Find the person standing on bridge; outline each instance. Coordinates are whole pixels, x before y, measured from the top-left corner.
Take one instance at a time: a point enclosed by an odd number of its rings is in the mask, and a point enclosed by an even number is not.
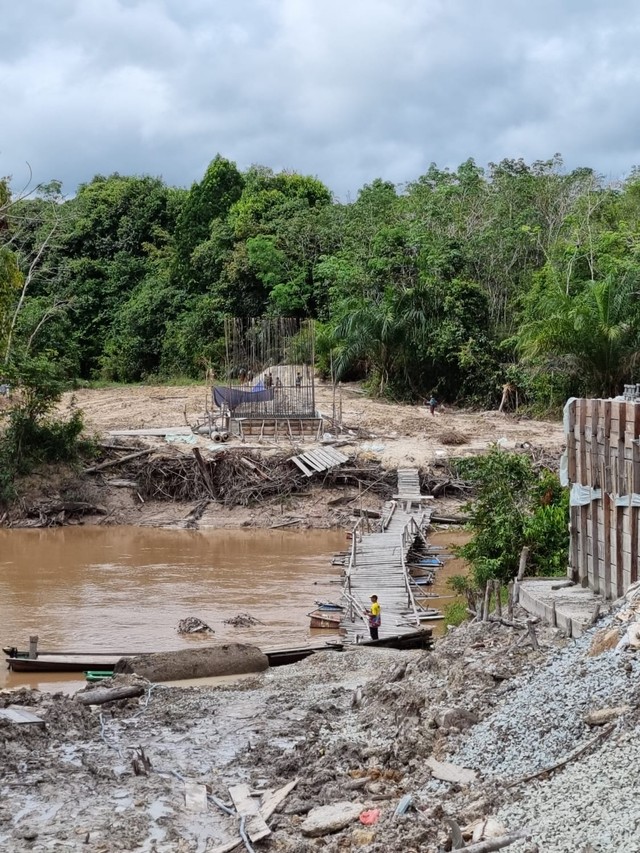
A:
[[[367,611],[370,636],[372,640],[379,640],[378,632],[381,622],[381,607],[378,601],[377,595],[371,595],[371,605],[368,611]]]

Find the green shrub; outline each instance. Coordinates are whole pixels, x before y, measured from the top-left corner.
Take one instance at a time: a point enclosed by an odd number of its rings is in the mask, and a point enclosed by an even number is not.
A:
[[[24,356],[5,371],[15,391],[15,404],[5,415],[4,429],[0,435],[0,504],[9,504],[15,497],[14,481],[17,475],[29,473],[38,466],[45,463],[74,461],[82,451],[88,453],[93,451],[91,442],[79,440],[84,427],[82,413],[77,409],[67,421],[51,417],[51,411],[60,397],[65,386],[64,377],[55,361],[44,356],[33,358]]]
[[[459,475],[474,483],[476,491],[475,499],[466,507],[474,534],[470,542],[458,549],[458,553],[470,562],[472,569],[472,580],[478,588],[483,588],[489,579],[496,578],[506,584],[517,573],[520,553],[524,544],[530,547],[529,573],[544,575],[562,573],[566,570],[569,541],[568,523],[569,517],[568,490],[561,487],[558,477],[550,471],[536,472],[528,455],[508,453],[495,446],[486,456],[458,461],[457,468]]]
[[[461,624],[469,618],[469,616],[465,602],[461,601],[454,601],[444,607],[444,614],[445,624],[457,626]]]

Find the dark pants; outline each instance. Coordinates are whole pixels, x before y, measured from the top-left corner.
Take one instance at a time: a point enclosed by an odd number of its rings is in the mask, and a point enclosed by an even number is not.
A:
[[[374,640],[378,640],[378,626],[369,626],[370,636],[370,638]]]

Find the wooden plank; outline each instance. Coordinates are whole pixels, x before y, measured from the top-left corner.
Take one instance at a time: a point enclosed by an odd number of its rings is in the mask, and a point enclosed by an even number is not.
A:
[[[597,437],[600,412],[600,400],[593,400],[591,410],[591,421],[590,452],[590,475],[589,484],[596,489],[600,485],[599,480],[598,452]]]
[[[576,453],[576,440],[575,435],[576,413],[576,401],[572,401],[569,405],[568,418],[567,452],[568,456],[568,475],[571,483],[577,482],[576,476],[577,476],[576,470],[577,466]]]
[[[296,778],[284,786],[274,792],[270,792],[263,797],[260,807],[260,813],[264,820],[266,821],[296,786],[300,779]]]
[[[242,784],[229,787],[229,793],[238,814],[246,819],[246,825],[247,833],[251,841],[255,842],[270,835],[271,832],[260,812],[260,806],[258,800],[251,796],[249,786],[245,784]]]
[[[208,807],[207,798],[207,790],[205,785],[189,781],[185,781],[185,806],[188,811],[199,813],[206,812]]]
[[[571,578],[575,583],[579,583],[583,579],[580,571],[579,552],[579,516],[578,507],[570,506],[570,560]]]
[[[615,598],[620,597],[623,593],[624,589],[623,580],[623,556],[622,539],[624,516],[624,510],[619,507],[615,507],[616,521],[616,544],[615,587]]]
[[[326,466],[314,458],[312,452],[306,452],[301,454],[300,453],[300,457],[310,468],[314,468],[316,472],[321,472],[326,470]]]
[[[310,452],[313,456],[318,462],[323,464],[325,469],[335,467],[337,463],[321,449],[317,448]]]
[[[586,485],[586,443],[585,439],[586,423],[586,400],[577,400],[578,412],[579,436],[579,465],[577,475],[577,482]]]
[[[625,467],[625,453],[626,411],[626,404],[622,403],[618,403],[619,411],[618,449],[618,479],[616,485],[617,494],[622,494],[624,489]]]
[[[40,717],[24,706],[10,705],[0,711],[0,717],[7,720],[12,723],[19,725],[34,725],[45,726],[45,721]]]
[[[322,447],[326,452],[338,462],[341,464],[343,464],[349,461],[349,457],[332,447]]]
[[[591,539],[593,588],[594,592],[599,593],[601,592],[598,566],[599,560],[598,518],[601,504],[601,500],[592,500],[590,505],[591,519]],[[591,459],[594,471],[596,463],[595,459]]]
[[[308,469],[304,464],[300,458],[296,456],[291,457],[289,461],[291,461],[308,477],[312,476],[315,472]]]
[[[590,581],[590,568],[588,560],[588,505],[579,507],[580,541],[580,577],[584,580]]]
[[[611,585],[611,515],[613,502],[607,489],[603,493],[602,507],[603,511],[603,521],[604,529],[603,533],[604,579],[604,586],[603,593],[607,599],[614,597]]]

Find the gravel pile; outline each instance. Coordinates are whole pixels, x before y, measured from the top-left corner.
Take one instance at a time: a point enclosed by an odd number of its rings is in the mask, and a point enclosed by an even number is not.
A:
[[[545,664],[513,680],[497,709],[475,726],[450,760],[458,764],[477,769],[488,783],[499,781],[503,786],[550,767],[596,738],[601,729],[587,725],[584,718],[593,711],[627,705],[631,708],[614,722],[609,736],[547,778],[531,780],[503,789],[502,806],[496,811],[497,820],[510,829],[529,827],[538,850],[547,853],[640,853],[640,799],[637,795],[637,769],[640,764],[640,740],[637,735],[640,718],[640,657],[628,641],[640,616],[640,590],[631,590],[623,604],[604,626],[550,654]],[[531,845],[521,841],[508,848],[516,853],[532,849]],[[595,640],[601,644],[602,638],[609,639],[609,647],[594,656]]]
[[[497,778],[507,782],[540,770],[551,765],[593,736],[593,731],[584,722],[584,716],[592,710],[625,704],[633,699],[640,681],[640,661],[624,657],[616,651],[608,651],[597,657],[587,656],[594,632],[589,632],[574,643],[553,654],[545,666],[511,684],[509,692],[498,709],[476,727],[452,760],[481,771],[485,777]]]
[[[627,731],[611,738],[596,751],[571,764],[544,783],[532,783],[525,788],[521,799],[510,803],[499,810],[497,818],[508,827],[529,827],[541,853],[636,853],[640,850],[640,801],[637,784],[637,769],[640,763],[640,746],[636,731]],[[525,845],[515,844],[508,850],[518,853],[526,849]]]

